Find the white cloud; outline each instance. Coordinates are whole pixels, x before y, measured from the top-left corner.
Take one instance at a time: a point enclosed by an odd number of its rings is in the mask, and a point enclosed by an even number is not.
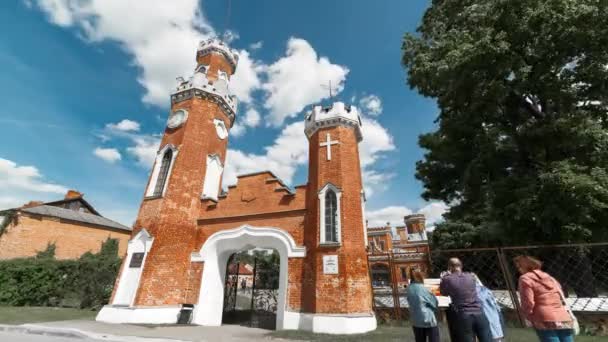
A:
[[[131,120],[127,119],[123,119],[123,120],[115,124],[114,123],[110,123],[106,125],[106,128],[112,130],[128,132],[129,131],[139,131],[140,129],[140,125],[138,122]]]
[[[392,137],[386,128],[385,128],[376,120],[362,116],[362,122],[363,140],[360,146],[361,163],[363,167],[372,166],[376,162],[383,152],[387,152],[395,150],[395,146]]]
[[[249,45],[249,49],[253,51],[261,49],[263,46],[263,41],[260,41],[253,43]]]
[[[371,94],[363,97],[359,102],[360,107],[364,110],[364,113],[369,115],[376,116],[382,113],[383,108],[381,99],[375,95]]]
[[[58,194],[63,194],[67,191],[66,187],[46,181],[37,168],[33,166],[18,166],[15,162],[6,159],[0,158],[0,189],[2,189],[2,196],[0,196],[0,209],[22,205],[31,200],[47,199],[50,200]]]
[[[169,93],[175,87],[175,76],[192,74],[195,64],[195,53],[193,49],[202,40],[214,35],[213,29],[204,17],[197,0],[185,0],[177,1],[155,0],[142,1],[130,0],[37,0],[36,3],[41,10],[47,14],[49,21],[63,27],[77,27],[87,40],[94,43],[106,41],[116,41],[132,58],[132,62],[142,71],[137,80],[146,90],[143,101],[150,104],[165,107],[169,105]]]
[[[264,67],[261,63],[251,59],[249,53],[242,49],[239,53],[239,62],[235,74],[231,77],[230,88],[234,95],[236,95],[239,101],[243,103],[250,103],[252,100],[252,92],[260,88],[261,84],[259,74]]]
[[[235,122],[230,130],[230,136],[233,137],[237,138],[243,136],[246,131],[246,127],[238,122]]]
[[[349,70],[344,66],[331,63],[327,57],[319,57],[314,49],[306,40],[295,38],[290,38],[287,44],[286,55],[264,69],[267,80],[261,87],[267,92],[264,107],[270,110],[268,117],[269,124],[279,126],[285,119],[296,116],[300,112],[308,105],[329,97],[328,90],[323,87],[330,81],[336,95],[344,89],[344,82]]]
[[[396,176],[395,173],[377,171],[369,168],[362,168],[362,174],[363,184],[365,192],[366,197],[370,198],[377,193],[383,192],[387,189],[389,185],[391,180]]]
[[[152,134],[136,133],[135,131],[139,130],[139,123],[128,120],[123,120],[117,124],[110,123],[105,125],[105,129],[94,134],[103,142],[106,142],[116,138],[128,141],[130,145],[126,149],[126,153],[134,157],[139,165],[147,168],[151,168],[154,162],[161,140],[161,136],[157,134]],[[94,152],[97,156],[109,162],[114,162],[123,158],[117,148],[97,148]]]
[[[426,223],[427,229],[432,230],[437,223],[443,221],[442,215],[450,208],[443,202],[431,202],[419,210],[418,213],[424,214],[426,218]]]
[[[153,135],[131,135],[131,139],[135,145],[127,148],[127,152],[134,156],[140,165],[147,168],[151,168],[155,160],[160,143],[160,137]]]
[[[236,184],[237,180],[237,175],[266,170],[270,170],[283,180],[290,184],[296,171],[299,166],[306,164],[308,156],[308,142],[304,134],[304,122],[295,122],[285,127],[272,145],[265,148],[266,153],[261,155],[255,154],[250,154],[237,150],[228,149],[223,185],[225,186]]]
[[[379,209],[366,211],[366,217],[369,227],[385,226],[387,222],[392,226],[404,226],[404,216],[414,213],[411,209],[404,206],[389,206]],[[426,219],[426,226],[427,230],[433,230],[435,225],[442,220],[442,215],[447,211],[448,207],[444,202],[430,202],[416,212],[418,214],[424,214]]]
[[[258,111],[254,107],[249,107],[245,112],[244,117],[237,116],[236,122],[235,122],[230,130],[230,136],[236,138],[243,136],[246,132],[248,128],[253,128],[258,126],[260,122],[261,117]]]
[[[246,126],[251,127],[256,127],[259,125],[260,121],[260,115],[257,110],[253,109],[254,108],[250,108],[246,111],[245,116],[243,121]]]
[[[368,226],[371,227],[385,226],[388,222],[392,226],[399,226],[404,225],[404,216],[412,214],[412,210],[406,207],[402,206],[389,206],[376,210],[370,210],[366,211],[366,218],[368,221]]]
[[[375,167],[375,163],[386,153],[395,150],[395,146],[393,142],[393,138],[387,130],[377,121],[362,115],[362,126],[363,140],[359,146],[361,164],[364,188],[367,196],[370,197],[377,193],[381,192],[387,189],[391,179],[396,175],[392,172],[384,172],[378,171]]]
[[[109,163],[114,163],[117,161],[121,160],[121,155],[117,149],[113,148],[98,148],[100,147],[94,149],[94,155]]]

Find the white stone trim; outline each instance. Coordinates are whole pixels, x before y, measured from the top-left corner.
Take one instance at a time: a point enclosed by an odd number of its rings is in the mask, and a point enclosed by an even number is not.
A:
[[[211,199],[217,202],[220,190],[222,173],[224,168],[220,156],[217,154],[209,154],[207,156],[206,163],[205,178],[203,182],[203,188],[201,196],[202,199]],[[210,167],[215,162],[218,168]]]
[[[334,127],[339,126],[350,127],[354,129],[357,139],[359,142],[363,139],[361,126],[362,124],[358,109],[354,106],[350,106],[338,101],[327,107],[318,106],[314,106],[310,112],[308,112],[305,118],[305,133],[309,139],[320,129],[326,127]]]
[[[153,243],[154,239],[147,231],[146,229],[141,229],[128,243],[127,252],[115,295],[112,302],[113,305],[127,305],[132,308],[136,295],[139,289],[140,280],[148,255]],[[144,253],[144,256],[141,267],[134,269],[130,268],[129,265],[131,258],[134,253]],[[131,297],[129,300],[122,297]]]
[[[163,148],[158,151],[157,154],[150,178],[150,182],[146,191],[145,197],[154,197],[154,190],[156,186],[163,157],[165,153],[168,149],[172,149],[172,158],[168,173],[166,178],[161,197],[165,195],[166,190],[168,186],[173,167],[175,163],[175,160],[179,151],[177,147],[171,144],[166,144]]]
[[[341,244],[341,197],[342,193],[341,189],[331,183],[327,183],[318,193],[319,205],[320,229],[320,244],[334,244],[336,243]],[[325,241],[325,196],[328,189],[331,189],[336,194],[337,204],[337,241]]]
[[[277,326],[278,330],[302,330],[311,331],[315,333],[338,334],[360,334],[375,330],[377,326],[376,316],[372,313],[354,314],[325,314],[303,313],[289,311],[285,311],[283,324],[281,327]]]
[[[218,119],[214,119],[213,121],[216,132],[217,135],[220,140],[224,140],[228,135],[228,131],[223,120]],[[218,126],[221,130],[221,134],[220,135],[220,131],[218,131]]]
[[[283,326],[288,280],[288,259],[295,257],[303,258],[306,254],[305,247],[297,246],[289,233],[281,229],[268,227],[255,227],[248,225],[244,225],[235,229],[216,232],[207,239],[198,253],[192,255],[191,261],[196,262],[205,261],[203,271],[198,303],[195,307],[192,320],[193,324],[208,326],[220,326],[222,319],[225,278],[225,271],[229,256],[236,252],[257,247],[262,248],[274,249],[280,254],[279,291],[277,309],[277,327]]]
[[[365,189],[361,189],[361,202],[362,218],[362,222],[364,237],[365,245],[367,248],[368,244],[368,237],[367,226],[366,211],[365,207],[366,201]]]
[[[166,306],[158,307],[154,306],[140,307],[129,307],[106,305],[101,309],[96,318],[96,321],[111,323],[148,324],[175,324],[177,322],[181,308],[181,306]]]

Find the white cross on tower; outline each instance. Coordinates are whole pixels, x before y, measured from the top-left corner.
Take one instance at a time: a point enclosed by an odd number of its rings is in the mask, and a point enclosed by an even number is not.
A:
[[[326,142],[323,142],[319,145],[322,147],[327,147],[327,159],[328,161],[331,160],[331,145],[339,144],[339,141],[331,141],[330,135],[331,134],[327,133],[326,138]]]

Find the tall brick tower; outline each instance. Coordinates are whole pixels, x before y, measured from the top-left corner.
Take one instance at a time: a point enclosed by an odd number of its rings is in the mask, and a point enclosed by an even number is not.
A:
[[[374,329],[376,323],[372,309],[372,298],[369,275],[367,266],[366,235],[363,214],[363,191],[358,144],[362,140],[361,121],[357,108],[340,102],[336,102],[327,107],[317,106],[306,116],[305,131],[309,141],[309,179],[307,199],[307,220],[304,241],[308,248],[303,288],[308,300],[304,307],[305,311],[317,314],[332,314],[344,317],[343,322],[328,320],[332,324],[339,324],[372,325]]]
[[[200,43],[196,56],[197,65],[193,76],[188,80],[179,77],[176,90],[171,96],[171,110],[135,225],[134,237],[143,226],[153,242],[152,248],[140,258],[139,265],[123,265],[122,271],[135,272],[140,270],[139,285],[132,289],[121,286],[113,303],[138,306],[165,305],[177,305],[190,302],[189,296],[198,292],[189,288],[192,276],[190,258],[196,239],[196,220],[199,216],[201,200],[217,201],[219,193],[228,140],[228,132],[234,121],[236,109],[236,98],[230,94],[229,87],[230,76],[235,72],[239,56],[219,40],[211,39]]]

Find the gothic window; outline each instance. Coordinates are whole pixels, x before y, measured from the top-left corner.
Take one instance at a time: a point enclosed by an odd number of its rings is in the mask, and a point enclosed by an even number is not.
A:
[[[328,182],[319,192],[320,235],[320,244],[339,244],[341,241],[341,230],[340,207],[340,203],[341,193],[340,189],[336,187],[332,184]]]
[[[337,242],[337,199],[336,194],[331,190],[327,190],[325,197],[325,242]]]
[[[164,188],[167,178],[172,159],[172,150],[168,149],[165,153],[162,159],[161,165],[153,195],[154,196],[162,196]]]
[[[163,196],[171,171],[175,159],[178,151],[173,145],[167,145],[158,152],[152,173],[149,186],[146,192],[146,197],[159,197]]]

